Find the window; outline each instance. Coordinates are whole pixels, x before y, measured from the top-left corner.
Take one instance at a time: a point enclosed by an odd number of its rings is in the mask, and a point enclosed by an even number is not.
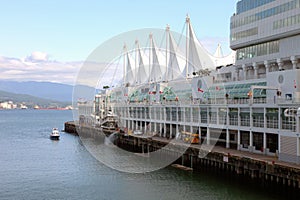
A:
[[[300,23],[300,15],[298,15],[300,14],[296,15],[283,19],[273,22],[273,30],[274,30],[287,27],[290,26]]]
[[[260,12],[253,15],[244,17],[245,18],[238,19],[233,23],[231,28],[235,28],[247,24],[273,16],[300,7],[300,0],[294,0],[289,2]],[[259,0],[252,1],[246,0],[237,3],[237,14],[247,11],[273,1],[276,1],[274,0],[268,0],[264,3],[263,1]],[[251,3],[251,2],[257,2],[252,4]]]
[[[247,47],[240,49],[237,50],[237,60],[241,60],[250,58],[254,57],[259,56],[276,53],[280,52],[279,51],[279,41],[273,41],[265,43],[264,43]]]

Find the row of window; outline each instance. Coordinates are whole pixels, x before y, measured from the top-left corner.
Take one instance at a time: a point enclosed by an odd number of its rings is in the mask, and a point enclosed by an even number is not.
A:
[[[241,60],[255,57],[265,55],[276,53],[280,52],[279,51],[279,41],[277,40],[275,41],[273,41],[259,44],[250,46],[240,49],[237,50],[237,60]]]
[[[238,27],[257,21],[273,16],[278,14],[286,12],[293,9],[298,8],[300,7],[300,0],[294,0],[287,3],[271,8],[255,14],[253,15],[247,16],[243,18],[232,21],[230,26],[232,29]]]
[[[230,36],[231,40],[231,41],[235,41],[243,38],[255,35],[259,34],[258,33],[258,27],[254,27],[256,28],[252,28],[244,31],[237,32],[233,34]]]
[[[272,2],[276,0],[242,0],[237,3],[237,14],[240,14],[241,13],[252,9],[266,4]]]
[[[273,22],[273,28],[274,30],[277,29],[283,28],[297,24],[299,24],[300,22],[300,14],[296,15],[283,19]]]

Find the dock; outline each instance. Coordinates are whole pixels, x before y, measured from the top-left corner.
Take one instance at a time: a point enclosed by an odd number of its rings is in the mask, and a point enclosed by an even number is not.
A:
[[[300,191],[300,165],[281,161],[280,162],[276,156],[271,156],[260,154],[256,154],[249,152],[225,148],[218,146],[211,147],[207,145],[193,144],[189,144],[184,154],[178,155],[179,159],[173,163],[178,168],[191,171],[203,168],[213,168],[234,174],[252,178],[253,179],[258,179],[267,183],[273,183],[299,189]],[[150,137],[144,137],[132,135],[128,136],[120,135],[116,141],[116,145],[124,149],[133,150],[137,153],[146,153],[155,151],[161,149],[167,154],[175,156],[178,152],[174,149],[170,148],[163,148],[172,141],[169,139],[156,136]],[[73,134],[78,134],[79,126],[73,122],[65,122],[65,132],[69,132]],[[87,126],[83,126],[79,129],[84,132],[89,132],[95,135],[99,134],[100,130],[96,128]]]

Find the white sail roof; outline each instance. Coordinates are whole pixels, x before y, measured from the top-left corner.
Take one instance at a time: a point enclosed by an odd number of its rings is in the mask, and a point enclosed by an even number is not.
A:
[[[223,53],[222,49],[221,44],[218,44],[217,48],[213,56],[216,57],[220,58],[225,56],[222,55],[224,54]]]
[[[134,75],[133,68],[132,63],[133,65],[134,61],[132,57],[129,53],[130,52],[126,51],[125,56],[125,84],[133,85],[134,83],[135,78]]]
[[[184,70],[184,72],[187,76],[191,76],[193,72],[196,72],[202,69],[214,69],[215,65],[208,51],[207,52],[198,40],[188,17],[187,16],[188,40],[188,61],[187,65]]]
[[[192,73],[201,70],[199,69],[204,69],[215,70],[215,67],[223,65],[235,64],[235,53],[233,50],[229,55],[223,56],[221,45],[218,45],[217,49],[214,55],[210,54],[202,45],[197,38],[190,21],[189,17],[187,17],[188,31],[189,32],[188,37],[188,67],[187,65],[182,73],[188,75],[186,76],[191,76]]]
[[[182,53],[180,53],[180,50],[171,33],[168,31],[169,34],[168,35],[169,42],[168,61],[167,70],[165,76],[165,80],[168,81],[176,79],[180,77],[181,75],[181,69],[184,67],[185,63],[184,57]]]
[[[149,60],[142,49],[138,46],[137,50],[136,48],[137,54],[136,63],[137,65],[136,84],[140,84],[144,83],[148,81],[148,75],[147,71],[149,71]]]
[[[150,47],[151,54],[150,52],[152,62],[150,63],[151,71],[149,75],[149,82],[154,82],[163,80],[162,79],[162,66],[164,65],[163,61],[167,59],[166,58],[162,56],[160,51],[158,51],[154,40],[151,35],[150,41],[151,39],[151,49]]]
[[[181,53],[178,45],[174,39],[168,28],[167,29],[167,49],[162,50],[157,47],[151,33],[150,36],[150,48],[140,48],[137,40],[136,43],[137,46],[134,53],[135,61],[135,65],[133,65],[132,57],[128,52],[126,55],[126,83],[135,84],[140,84],[152,82],[173,80],[184,77],[191,77],[194,73],[204,69],[213,70],[218,66],[232,64],[235,62],[235,53],[233,50],[228,56],[223,56],[221,45],[218,45],[217,49],[214,55],[210,54],[202,45],[198,40],[188,17],[186,19],[188,35],[187,36],[186,53]]]
[[[234,64],[235,62],[235,51],[231,51],[228,55],[224,56],[222,50],[222,48],[220,44],[218,44],[216,51],[214,55],[211,55],[212,59],[214,62],[215,66],[225,66],[230,64]]]

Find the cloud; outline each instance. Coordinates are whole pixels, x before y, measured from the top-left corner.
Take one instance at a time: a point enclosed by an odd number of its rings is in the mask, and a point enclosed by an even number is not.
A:
[[[34,51],[36,52],[32,52],[30,56],[28,56],[25,60],[28,62],[43,62],[48,61],[49,56],[48,55],[48,54],[44,52]]]
[[[69,84],[74,84],[78,71],[82,65],[83,62],[64,62],[52,61],[48,59],[48,54],[40,52],[33,52],[32,54],[24,59],[4,57],[5,56],[0,56],[0,80],[25,81],[45,81],[62,83]]]

